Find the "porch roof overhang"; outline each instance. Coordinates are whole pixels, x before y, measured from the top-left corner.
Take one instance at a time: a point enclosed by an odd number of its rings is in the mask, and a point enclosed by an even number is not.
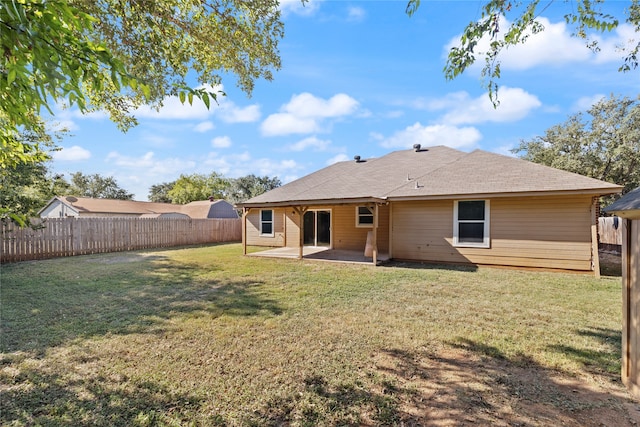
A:
[[[387,197],[360,197],[358,198],[326,199],[310,200],[291,200],[256,203],[239,203],[235,206],[239,208],[260,208],[283,207],[310,207],[315,206],[338,205],[363,204],[384,204],[388,203]]]

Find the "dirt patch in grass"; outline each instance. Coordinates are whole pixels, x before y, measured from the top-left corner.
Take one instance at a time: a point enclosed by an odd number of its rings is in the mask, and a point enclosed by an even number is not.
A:
[[[627,395],[614,383],[596,382],[592,379],[573,377],[543,367],[524,356],[513,361],[496,353],[497,349],[489,349],[468,340],[434,352],[426,351],[411,353],[396,349],[386,350],[376,355],[375,362],[377,370],[385,375],[395,386],[393,391],[399,398],[399,420],[403,425],[414,426],[484,425],[501,426],[636,426],[640,420],[640,405],[630,402]]]
[[[383,268],[243,257],[240,244],[175,250],[97,255],[3,266],[0,356],[0,425],[142,426],[146,425],[247,426],[451,426],[455,425],[540,426],[631,426],[639,423],[640,404],[630,399],[620,380],[621,307],[619,278],[496,269],[466,269],[421,265],[417,268],[401,265]]]

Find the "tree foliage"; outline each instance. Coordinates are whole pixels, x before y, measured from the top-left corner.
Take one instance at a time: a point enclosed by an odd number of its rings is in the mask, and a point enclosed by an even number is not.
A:
[[[172,203],[172,200],[168,193],[172,189],[175,184],[175,181],[171,182],[167,182],[159,184],[152,185],[149,190],[148,200],[152,202],[163,203]]]
[[[281,182],[278,177],[258,176],[252,174],[237,178],[226,178],[214,172],[208,175],[201,174],[181,175],[179,179],[175,181],[152,185],[149,191],[149,200],[154,202],[175,203],[185,204],[194,201],[205,200],[210,197],[223,198],[232,203],[236,203],[244,201],[280,186]]]
[[[513,152],[530,161],[625,186],[623,194],[640,185],[640,98],[634,100],[626,97],[621,99],[611,96],[600,101],[585,113],[579,113],[572,116],[564,123],[551,127],[543,135],[521,143]]]
[[[284,33],[277,0],[172,0],[154,1],[118,0],[3,0],[0,5],[0,169],[4,170],[28,163],[36,164],[47,159],[47,153],[38,142],[27,142],[19,136],[23,132],[46,132],[40,114],[44,111],[53,112],[53,104],[60,103],[76,107],[83,113],[99,109],[106,110],[123,131],[137,122],[130,112],[143,103],[159,107],[166,96],[176,95],[185,103],[200,99],[209,107],[219,94],[211,89],[222,82],[222,75],[234,74],[240,88],[250,94],[257,78],[272,79],[272,71],[281,67],[277,46]],[[188,87],[187,77],[196,79],[202,86],[195,88]],[[12,217],[21,213],[13,212]]]
[[[498,81],[501,75],[500,54],[510,47],[525,43],[531,35],[544,31],[544,27],[537,18],[552,5],[553,1],[527,0],[485,0],[482,5],[480,19],[469,23],[464,29],[458,45],[449,51],[444,71],[446,79],[451,80],[463,73],[479,58],[484,58],[485,62],[481,72],[483,79],[483,86],[487,88],[492,102],[497,106]],[[625,11],[626,15],[618,17],[602,12],[603,0],[578,0],[574,2],[563,2],[567,7],[567,12],[564,16],[565,22],[573,28],[573,36],[584,39],[587,47],[595,52],[600,51],[597,40],[589,38],[589,30],[601,32],[614,30],[622,21],[632,25],[636,32],[640,32],[640,0],[632,0]],[[626,56],[619,68],[620,71],[629,71],[637,68],[640,42],[632,41],[632,45],[624,47]],[[409,0],[406,9],[407,15],[412,16],[418,9],[422,0]],[[487,52],[479,51],[480,41],[488,37],[490,41]],[[506,28],[499,27],[503,16],[509,24]]]
[[[81,172],[76,172],[71,175],[71,181],[66,194],[81,197],[99,198],[108,199],[132,200],[134,195],[119,186],[113,177],[104,177],[99,174],[86,175]]]
[[[229,185],[229,181],[216,172],[213,172],[208,175],[202,174],[181,175],[174,183],[172,188],[167,194],[173,203],[180,204],[184,204],[195,201],[207,200],[209,197],[220,198],[224,198],[226,194],[226,190]]]
[[[278,177],[258,176],[251,174],[236,179],[232,179],[227,194],[227,200],[233,204],[245,201],[278,187],[283,185]]]

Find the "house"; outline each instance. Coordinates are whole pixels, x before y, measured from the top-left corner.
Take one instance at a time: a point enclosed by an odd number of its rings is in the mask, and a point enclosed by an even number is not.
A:
[[[72,217],[85,218],[108,217],[170,218],[198,219],[217,218],[239,218],[238,213],[231,204],[223,200],[210,200],[193,202],[183,205],[125,200],[86,198],[70,196],[53,197],[38,213],[41,218],[51,218]]]
[[[632,394],[640,399],[640,186],[603,210],[621,217],[623,234],[622,243],[622,286],[623,314],[622,343],[622,379]]]
[[[468,153],[443,146],[423,148],[416,144],[413,150],[396,151],[379,158],[362,159],[357,155],[354,161],[340,162],[239,204],[243,211],[243,244],[248,245],[297,248],[299,258],[303,258],[304,246],[323,246],[336,250],[364,251],[369,245],[373,263],[385,259],[557,269],[599,272],[596,222],[599,196],[622,191],[620,186],[518,159],[479,150]]]

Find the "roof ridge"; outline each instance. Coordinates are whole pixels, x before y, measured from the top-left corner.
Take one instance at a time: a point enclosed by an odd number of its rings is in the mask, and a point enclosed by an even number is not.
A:
[[[439,146],[429,147],[428,148],[444,147],[451,150],[461,153],[463,153],[463,155],[436,168],[427,172],[424,174],[410,179],[409,181],[417,181],[422,178],[451,165],[451,164],[456,162],[467,156],[472,153],[467,153],[463,151],[452,148],[445,145],[437,145]],[[404,183],[396,187],[384,194],[384,197],[387,197],[395,191],[407,185],[407,182]]]

